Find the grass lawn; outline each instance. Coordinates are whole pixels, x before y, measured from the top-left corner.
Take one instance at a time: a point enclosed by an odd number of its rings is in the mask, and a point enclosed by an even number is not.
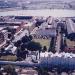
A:
[[[32,41],[38,42],[43,46],[41,47],[46,46],[47,46],[47,50],[49,48],[50,44],[50,40],[48,39],[35,39]]]
[[[7,56],[2,56],[1,55],[0,60],[12,61],[14,61],[18,58],[14,55],[14,56],[9,55]]]

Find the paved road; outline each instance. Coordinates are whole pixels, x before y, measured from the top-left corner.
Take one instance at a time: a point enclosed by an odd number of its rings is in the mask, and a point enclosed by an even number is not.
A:
[[[60,52],[60,48],[61,42],[61,34],[58,34],[56,42],[56,49],[54,49],[58,52]]]

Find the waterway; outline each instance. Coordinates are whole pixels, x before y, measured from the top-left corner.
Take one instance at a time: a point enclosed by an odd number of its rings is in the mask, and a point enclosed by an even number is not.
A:
[[[40,10],[18,10],[4,11],[0,11],[0,16],[43,16],[47,17],[47,16],[60,17],[75,17],[75,10],[61,9],[44,9]]]

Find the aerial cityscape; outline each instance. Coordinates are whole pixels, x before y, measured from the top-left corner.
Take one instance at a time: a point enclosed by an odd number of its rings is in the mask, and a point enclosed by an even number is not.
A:
[[[0,75],[75,75],[75,0],[27,0],[29,1],[23,0],[0,0]]]

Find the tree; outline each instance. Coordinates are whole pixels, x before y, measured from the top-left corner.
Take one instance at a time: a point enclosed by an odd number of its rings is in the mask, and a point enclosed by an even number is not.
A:
[[[8,38],[10,39],[12,35],[10,34],[8,34]]]
[[[4,48],[1,48],[1,53],[2,53],[6,50]]]
[[[41,25],[44,21],[42,20],[37,20],[36,25],[35,23],[36,27],[37,27]]]
[[[21,45],[21,49],[23,52],[26,48],[27,50],[28,44],[22,43]]]
[[[16,30],[17,29],[11,28],[7,27],[9,28],[7,28],[8,32],[11,32],[11,34],[15,34]]]
[[[25,49],[25,44],[21,44],[21,51],[24,51]]]
[[[26,44],[22,44],[21,47],[17,48],[17,59],[20,60],[22,59],[20,58],[25,59],[27,54],[28,54],[28,50],[27,52],[25,49],[27,45]]]
[[[2,53],[6,50],[3,48],[1,48],[0,53],[0,57],[4,54]]]
[[[8,75],[18,75],[16,72],[14,67],[12,66],[14,65],[8,65],[4,66],[4,71],[7,72]]]
[[[43,48],[43,52],[47,51],[47,47],[45,45]]]
[[[25,59],[27,54],[28,54],[28,51],[25,51],[25,50],[21,52],[21,58]]]
[[[3,75],[1,69],[0,71],[0,75]]]
[[[22,43],[26,43],[30,41],[29,37],[26,35],[23,37],[22,38]]]
[[[36,68],[36,69],[38,73],[38,75],[50,75],[48,72],[48,70],[43,68]]]
[[[34,38],[30,35],[29,34],[29,39],[32,40]]]
[[[21,57],[21,49],[19,48],[17,48],[17,55],[16,53],[17,59]]]
[[[14,45],[17,47],[19,47],[21,44],[22,43],[21,40],[18,40],[17,43],[16,41]]]
[[[49,49],[49,53],[50,51],[54,53],[56,52],[55,49],[55,37],[52,37],[51,40]]]
[[[27,54],[28,54],[28,51],[26,50],[27,46],[27,44],[22,44],[21,47],[21,58],[25,59]]]
[[[28,43],[28,48],[27,49],[31,51],[38,51],[39,50],[40,51],[42,47],[40,44],[41,43],[39,43],[32,41]]]

